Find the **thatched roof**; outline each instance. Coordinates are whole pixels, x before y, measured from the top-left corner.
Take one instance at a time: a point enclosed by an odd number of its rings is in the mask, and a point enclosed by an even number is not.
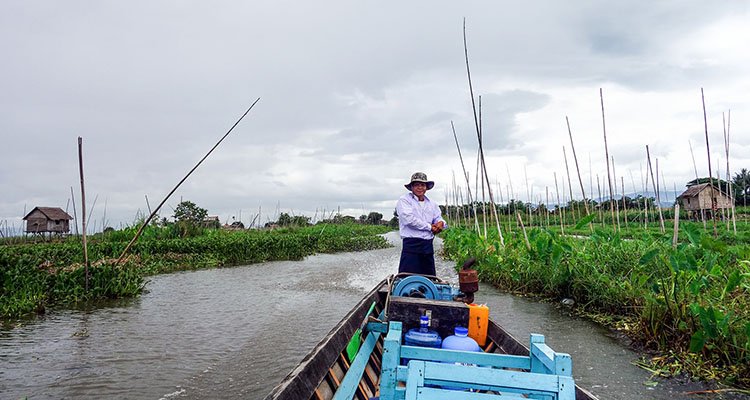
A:
[[[50,220],[72,220],[73,218],[63,210],[58,207],[34,207],[22,220],[27,220],[29,216],[38,210]]]
[[[711,185],[708,183],[702,183],[704,184],[699,184],[688,187],[686,191],[679,195],[678,198],[697,197],[703,190],[708,188]],[[722,195],[728,196],[723,189],[717,188]]]

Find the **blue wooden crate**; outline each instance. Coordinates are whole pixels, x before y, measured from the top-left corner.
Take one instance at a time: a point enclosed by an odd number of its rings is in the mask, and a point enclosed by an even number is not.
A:
[[[448,350],[406,346],[401,343],[402,326],[400,322],[390,322],[388,332],[385,338],[380,387],[380,400],[450,399],[455,400],[526,399],[575,400],[575,386],[572,376],[572,362],[569,355],[555,352],[545,344],[543,335],[531,335],[529,356],[521,356]],[[402,359],[410,359],[408,366],[401,365]]]

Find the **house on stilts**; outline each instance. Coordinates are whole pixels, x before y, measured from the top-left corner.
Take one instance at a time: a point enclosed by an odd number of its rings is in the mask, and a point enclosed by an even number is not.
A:
[[[721,218],[721,211],[725,209],[731,209],[733,204],[733,200],[731,196],[724,191],[708,183],[703,183],[690,186],[681,194],[676,198],[680,203],[681,209],[685,210],[690,218],[696,220],[701,219],[702,214],[707,219],[712,219],[715,215]]]
[[[56,207],[36,207],[23,218],[26,223],[25,233],[43,236],[47,233],[49,236],[56,235],[64,235],[70,233],[70,226],[69,221],[73,219],[69,214],[60,208]]]

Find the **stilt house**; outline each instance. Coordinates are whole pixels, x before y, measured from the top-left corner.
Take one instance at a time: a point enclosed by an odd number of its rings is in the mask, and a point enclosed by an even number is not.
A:
[[[704,183],[691,186],[677,198],[680,203],[680,207],[693,217],[697,217],[702,212],[709,218],[711,218],[713,209],[719,210],[732,208],[733,199],[723,191],[716,187],[708,183]]]
[[[26,222],[26,233],[41,234],[49,233],[50,234],[65,234],[70,232],[69,221],[73,219],[70,215],[60,208],[56,207],[36,207],[23,218]]]

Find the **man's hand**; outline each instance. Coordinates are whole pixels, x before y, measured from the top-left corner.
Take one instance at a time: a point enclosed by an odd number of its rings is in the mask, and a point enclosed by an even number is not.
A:
[[[432,224],[431,230],[433,234],[437,234],[441,232],[442,231],[444,227],[444,223],[441,221],[436,222],[438,223]]]

